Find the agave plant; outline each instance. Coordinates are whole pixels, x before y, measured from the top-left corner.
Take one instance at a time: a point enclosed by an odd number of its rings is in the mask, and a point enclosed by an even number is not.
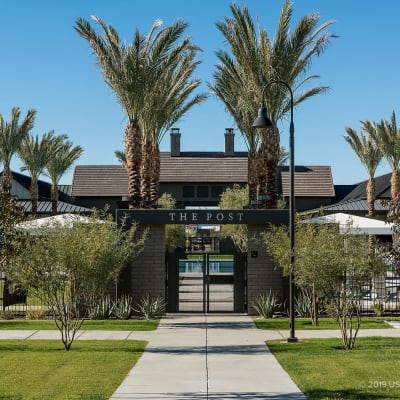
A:
[[[274,311],[276,311],[280,305],[277,295],[271,290],[270,290],[264,294],[260,294],[255,300],[252,306],[263,319],[272,318]]]
[[[122,320],[126,320],[130,318],[132,313],[133,301],[132,297],[128,295],[123,295],[114,303],[113,312],[113,313],[115,317]]]
[[[165,304],[164,300],[160,297],[152,297],[148,294],[138,302],[134,308],[134,311],[140,316],[147,320],[150,319],[154,319],[163,313],[165,309]]]

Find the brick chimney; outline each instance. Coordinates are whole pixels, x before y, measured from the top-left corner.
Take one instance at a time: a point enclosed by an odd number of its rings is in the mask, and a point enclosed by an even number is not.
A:
[[[171,142],[171,157],[179,157],[180,155],[180,141],[181,135],[179,131],[179,128],[171,128],[171,134],[170,132]]]
[[[233,131],[233,128],[226,128],[225,133],[225,151],[224,153],[225,157],[233,157],[234,155],[234,137],[235,135]]]

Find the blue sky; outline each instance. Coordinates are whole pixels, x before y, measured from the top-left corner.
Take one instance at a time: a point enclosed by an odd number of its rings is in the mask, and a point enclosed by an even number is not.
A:
[[[78,16],[90,20],[90,15],[96,15],[117,29],[120,37],[130,41],[136,28],[142,33],[147,33],[154,20],[159,17],[166,25],[181,17],[189,22],[188,33],[203,51],[198,57],[202,62],[195,75],[203,80],[201,91],[208,91],[206,82],[210,81],[217,61],[214,52],[226,45],[214,23],[230,15],[229,6],[232,1],[218,0],[154,0],[145,2],[134,0],[0,0],[0,42],[1,56],[0,79],[0,112],[8,121],[12,107],[21,106],[23,117],[29,108],[38,110],[33,134],[41,134],[54,129],[57,134],[67,134],[73,142],[83,147],[84,155],[79,159],[78,164],[117,164],[113,150],[123,149],[123,135],[126,119],[114,95],[104,83],[88,44],[72,28]],[[383,118],[388,120],[394,110],[400,119],[399,99],[400,79],[399,25],[400,1],[394,0],[295,0],[293,22],[302,16],[316,11],[320,13],[320,22],[335,20],[329,31],[339,36],[319,59],[315,59],[309,73],[321,75],[317,83],[332,88],[328,93],[307,101],[294,110],[296,165],[330,165],[335,184],[352,184],[368,178],[364,168],[343,138],[346,125],[359,130],[361,120],[379,121]],[[183,150],[223,151],[224,146],[224,132],[227,127],[235,127],[232,119],[218,100],[211,96],[205,102],[191,110],[177,126],[182,132],[181,146]],[[273,37],[284,0],[248,0],[236,2],[248,6],[251,13]],[[288,147],[288,120],[280,124],[282,146]],[[236,150],[247,150],[238,130],[236,134],[235,143]],[[385,161],[378,170],[376,175],[391,172]],[[169,151],[169,134],[161,143],[161,150]],[[63,179],[63,183],[72,183],[72,170]],[[13,168],[18,171],[21,163],[14,161]]]

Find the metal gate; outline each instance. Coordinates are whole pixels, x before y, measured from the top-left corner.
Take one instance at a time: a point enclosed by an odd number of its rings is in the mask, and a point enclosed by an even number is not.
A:
[[[167,312],[238,312],[242,313],[247,311],[246,296],[246,254],[194,253],[172,253],[167,256],[166,281]]]
[[[0,309],[5,310],[16,310],[20,311],[26,309],[26,303],[27,297],[25,293],[13,287],[13,285],[7,279],[1,271],[0,274]]]

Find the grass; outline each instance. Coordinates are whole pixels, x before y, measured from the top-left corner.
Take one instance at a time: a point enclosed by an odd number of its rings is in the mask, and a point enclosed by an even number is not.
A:
[[[295,323],[295,328],[298,330],[323,330],[338,329],[338,326],[335,320],[331,318],[319,318],[319,326],[313,326],[311,319],[305,318],[296,318]],[[254,320],[257,328],[265,330],[289,330],[289,319],[285,318],[276,318],[274,319],[260,319]],[[366,317],[367,318],[362,318],[361,329],[388,329],[393,328],[385,321],[389,320],[384,318]]]
[[[399,375],[400,363],[400,347],[398,338],[392,338],[370,337],[371,338],[357,338],[356,349],[349,351],[343,350],[341,339],[321,339],[303,340],[297,343],[288,343],[280,341],[267,341],[268,346],[281,364],[300,388],[310,400],[349,400],[400,399],[400,379]]]
[[[83,330],[106,330],[137,331],[149,331],[156,330],[160,320],[133,320],[85,320],[81,328]],[[0,320],[0,330],[52,330],[57,329],[53,320],[23,320],[15,319],[13,320]]]
[[[93,400],[108,399],[115,391],[142,354],[147,343],[143,341],[75,341],[70,351],[66,352],[59,341],[19,341],[1,340],[0,345],[0,374],[1,378],[0,393],[0,399],[15,400],[68,400]]]

